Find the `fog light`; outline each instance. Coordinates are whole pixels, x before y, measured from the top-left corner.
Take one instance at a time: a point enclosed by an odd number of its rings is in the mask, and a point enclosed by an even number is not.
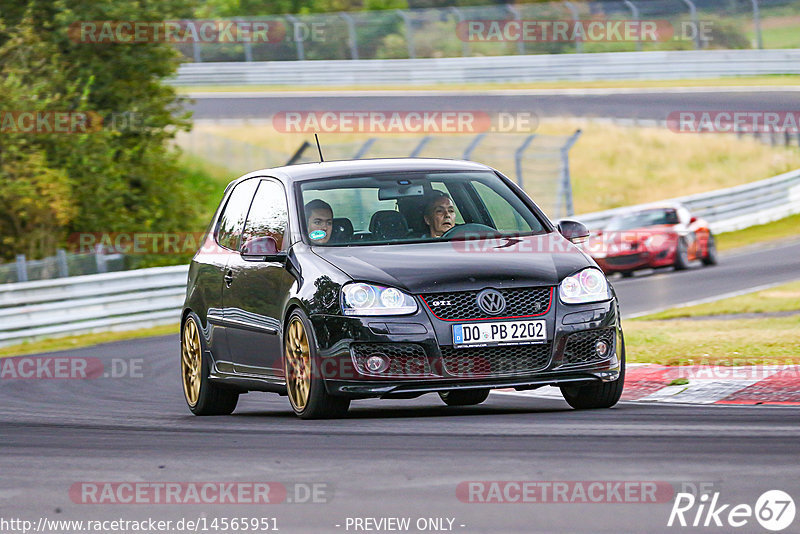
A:
[[[374,355],[367,358],[365,364],[368,371],[375,373],[380,373],[386,370],[389,366],[389,362],[388,358],[381,354],[382,355]]]
[[[606,341],[602,340],[598,340],[595,345],[595,349],[597,354],[602,357],[606,356],[608,354],[610,347]]]

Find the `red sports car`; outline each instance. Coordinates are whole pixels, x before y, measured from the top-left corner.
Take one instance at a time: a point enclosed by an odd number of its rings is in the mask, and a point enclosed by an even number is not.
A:
[[[630,276],[639,269],[673,266],[677,270],[688,269],[690,261],[699,260],[705,265],[714,265],[718,262],[714,237],[706,221],[691,215],[685,207],[679,204],[665,204],[624,212],[611,219],[604,229],[591,237],[585,248],[607,275],[618,271],[624,276]]]

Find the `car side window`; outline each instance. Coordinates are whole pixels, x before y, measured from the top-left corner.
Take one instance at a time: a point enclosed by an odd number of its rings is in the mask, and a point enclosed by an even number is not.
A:
[[[261,180],[254,198],[245,227],[242,243],[250,239],[260,237],[273,237],[276,241],[278,250],[284,250],[284,237],[288,228],[288,208],[285,191],[280,183],[272,180]]]
[[[219,221],[216,234],[217,242],[222,246],[231,250],[238,250],[242,233],[244,229],[245,221],[255,192],[258,185],[259,180],[251,179],[238,184],[231,193]]]

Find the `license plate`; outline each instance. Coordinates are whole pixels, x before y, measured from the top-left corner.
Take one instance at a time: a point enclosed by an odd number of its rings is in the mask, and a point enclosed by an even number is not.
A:
[[[547,341],[546,328],[546,320],[533,320],[531,321],[511,321],[470,324],[459,324],[453,325],[453,343],[454,347],[472,346],[470,347],[506,344],[519,344],[542,343]]]

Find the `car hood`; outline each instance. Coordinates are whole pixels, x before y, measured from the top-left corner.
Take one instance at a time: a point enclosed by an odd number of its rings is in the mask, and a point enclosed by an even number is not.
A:
[[[543,235],[509,238],[372,246],[330,247],[313,247],[313,252],[336,267],[355,280],[397,287],[412,293],[442,292],[491,287],[495,288],[557,285],[563,278],[581,269],[596,265],[571,243],[556,232]]]

